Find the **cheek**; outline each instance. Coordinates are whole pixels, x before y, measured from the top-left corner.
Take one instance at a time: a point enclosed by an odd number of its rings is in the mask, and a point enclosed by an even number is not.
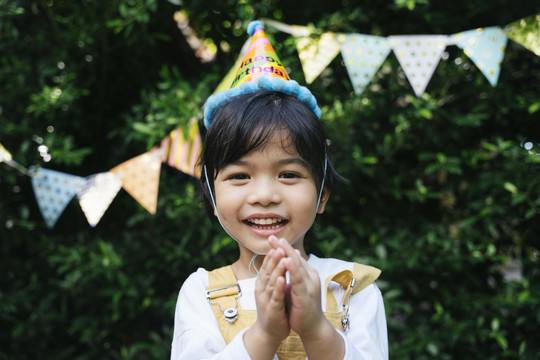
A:
[[[318,194],[317,194],[315,189],[305,189],[302,191],[296,191],[292,193],[291,199],[297,206],[301,206],[306,209],[312,209],[316,206]]]

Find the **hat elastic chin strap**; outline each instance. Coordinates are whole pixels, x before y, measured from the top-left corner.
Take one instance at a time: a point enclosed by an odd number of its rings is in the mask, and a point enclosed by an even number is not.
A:
[[[256,257],[259,255],[266,255],[263,253],[257,253],[249,248],[238,239],[230,233],[227,229],[223,224],[221,220],[217,206],[211,187],[209,183],[207,171],[204,164],[203,168],[205,176],[205,182],[207,186],[214,209],[216,213],[216,216],[221,226],[227,234],[241,245],[247,249],[253,252],[253,256],[249,264],[248,269],[251,275],[255,277],[258,275],[258,270],[256,267],[254,262]],[[320,203],[322,199],[322,194],[324,187],[325,180],[327,168],[327,155],[325,150],[324,171],[320,189],[313,219],[313,223],[317,215]],[[297,237],[294,241],[290,243],[292,247],[301,237],[302,237],[306,234],[310,227]],[[252,266],[255,271],[252,271]]]

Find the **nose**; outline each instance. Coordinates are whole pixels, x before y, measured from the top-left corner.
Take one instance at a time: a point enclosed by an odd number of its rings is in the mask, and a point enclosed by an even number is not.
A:
[[[253,180],[250,186],[250,193],[247,199],[249,204],[258,204],[263,206],[267,206],[272,204],[276,204],[281,201],[281,197],[279,189],[279,184],[271,179],[265,178],[261,178]]]

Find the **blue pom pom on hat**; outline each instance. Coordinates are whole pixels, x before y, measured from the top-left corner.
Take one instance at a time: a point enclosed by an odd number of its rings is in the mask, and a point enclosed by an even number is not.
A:
[[[228,102],[233,98],[239,95],[257,91],[262,89],[282,92],[295,98],[299,101],[305,104],[314,112],[317,117],[320,117],[321,111],[315,98],[307,88],[290,79],[264,32],[264,27],[261,21],[257,20],[252,22],[248,25],[247,32],[252,38],[250,44],[240,67],[237,72],[231,88],[214,94],[207,99],[204,108],[204,124],[207,129],[210,125],[217,109]]]

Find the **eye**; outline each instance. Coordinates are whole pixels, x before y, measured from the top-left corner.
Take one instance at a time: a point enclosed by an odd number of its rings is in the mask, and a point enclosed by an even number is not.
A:
[[[296,173],[292,172],[285,172],[281,174],[280,173],[280,177],[286,179],[293,179],[302,178],[302,176]]]
[[[249,179],[249,176],[246,174],[239,173],[237,174],[233,174],[227,177],[227,180],[237,180],[237,181],[241,180],[245,180]]]

